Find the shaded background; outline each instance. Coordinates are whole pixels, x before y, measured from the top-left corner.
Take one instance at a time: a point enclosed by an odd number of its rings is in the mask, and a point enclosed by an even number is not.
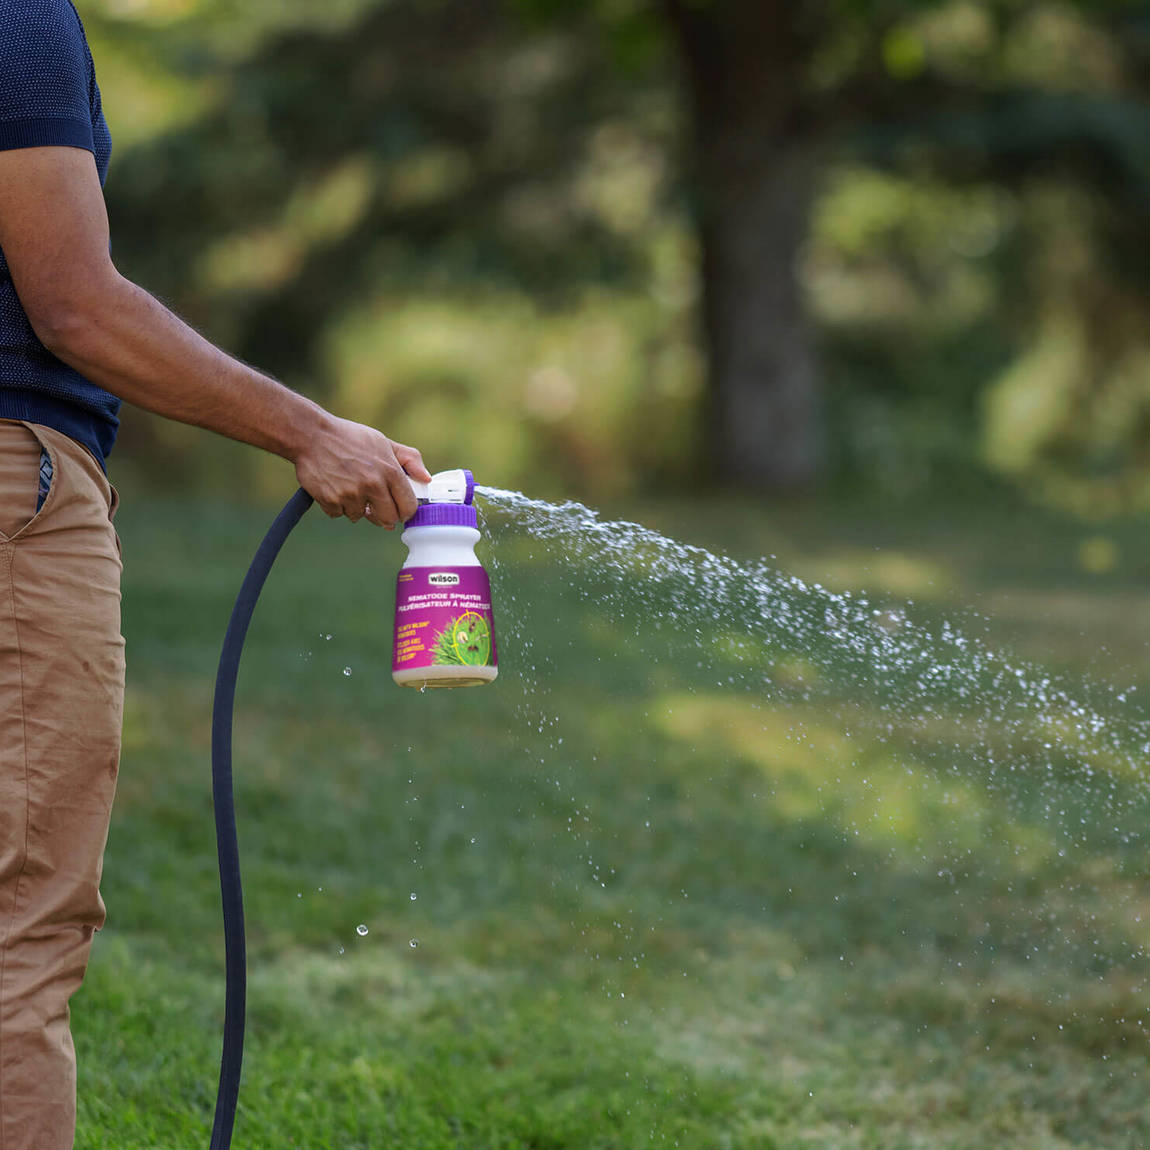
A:
[[[1095,516],[1137,509],[1148,501],[1150,227],[1150,5],[1141,2],[826,0],[92,0],[83,6],[116,145],[108,191],[117,264],[226,347],[335,409],[421,447],[434,468],[466,463],[492,483],[594,500],[713,482],[755,491],[871,491],[882,497],[1013,494]],[[128,411],[114,466],[118,483],[280,495],[291,486],[290,468],[191,430]]]

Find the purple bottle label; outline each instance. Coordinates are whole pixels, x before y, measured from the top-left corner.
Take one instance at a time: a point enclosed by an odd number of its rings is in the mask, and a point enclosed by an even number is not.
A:
[[[395,625],[393,652],[393,671],[443,666],[497,666],[497,657],[489,579],[483,567],[408,567],[400,570],[397,580]]]

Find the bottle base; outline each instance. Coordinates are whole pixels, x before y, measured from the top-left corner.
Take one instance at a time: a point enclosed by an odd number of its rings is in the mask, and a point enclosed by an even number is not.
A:
[[[393,672],[393,679],[399,686],[423,689],[440,688],[450,688],[483,685],[492,681],[497,677],[498,668],[494,666],[466,666],[447,665],[430,667],[405,669]]]

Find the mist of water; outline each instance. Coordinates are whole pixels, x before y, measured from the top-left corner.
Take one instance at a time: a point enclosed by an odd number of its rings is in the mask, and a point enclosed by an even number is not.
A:
[[[1132,697],[1134,689],[1059,675],[996,647],[988,637],[990,621],[970,610],[939,619],[909,603],[893,604],[807,582],[764,561],[741,561],[675,540],[634,522],[609,521],[580,503],[551,504],[511,491],[479,486],[493,552],[524,545],[565,572],[571,594],[594,602],[596,612],[645,634],[644,650],[691,671],[693,690],[723,691],[756,706],[790,708],[800,739],[803,714],[815,709],[832,719],[844,737],[896,747],[908,771],[973,783],[1005,809],[1042,825],[1060,858],[1075,861],[1104,853],[1112,865],[1104,888],[1112,910],[1127,923],[1141,923],[1141,854],[1150,808],[1145,762],[1150,751],[1150,718]],[[1141,940],[1124,934],[1120,944],[1098,944],[1092,959],[1104,967],[1147,957]],[[931,857],[952,852],[957,869],[978,866],[969,845],[941,843]]]
[[[911,607],[880,605],[860,594],[832,591],[761,562],[741,562],[668,537],[631,521],[604,521],[597,512],[575,501],[556,505],[501,489],[478,487],[477,491],[517,529],[559,548],[566,562],[590,566],[617,585],[611,597],[614,608],[643,614],[647,605],[661,610],[681,643],[708,655],[717,631],[747,640],[739,687],[758,686],[768,695],[794,696],[793,684],[774,680],[769,665],[785,653],[800,657],[817,671],[823,694],[848,688],[858,701],[882,707],[888,719],[904,724],[962,712],[976,745],[999,748],[1012,739],[1030,745],[1039,739],[1060,758],[1068,757],[1086,779],[1105,788],[1095,772],[1099,762],[1123,766],[1126,777],[1137,782],[1137,802],[1147,799],[1145,763],[1150,751],[1150,720],[1130,700],[1134,689],[1073,682],[991,646],[979,632],[986,621],[974,613],[933,624],[915,620]],[[821,688],[804,687],[798,693],[808,699]]]

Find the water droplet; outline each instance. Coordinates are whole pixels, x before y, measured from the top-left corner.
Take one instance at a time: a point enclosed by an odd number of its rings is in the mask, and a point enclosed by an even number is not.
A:
[[[418,948],[419,944],[419,940],[417,938],[413,938],[409,940],[409,946],[413,949]]]
[[[410,892],[410,901],[417,901],[417,892]]]
[[[357,934],[362,937],[367,935],[369,932],[369,928],[364,924],[359,924],[356,929]]]
[[[473,845],[477,843],[477,837],[473,836],[470,839],[470,843]]]
[[[321,633],[321,637],[326,641],[330,641],[332,638],[332,634],[328,633]]]
[[[338,949],[338,953],[341,955],[345,954],[345,948],[341,945]]]
[[[352,668],[349,666],[345,666],[343,670],[343,676],[352,676]]]
[[[297,892],[297,896],[296,894],[297,899],[302,899],[302,892]]]

